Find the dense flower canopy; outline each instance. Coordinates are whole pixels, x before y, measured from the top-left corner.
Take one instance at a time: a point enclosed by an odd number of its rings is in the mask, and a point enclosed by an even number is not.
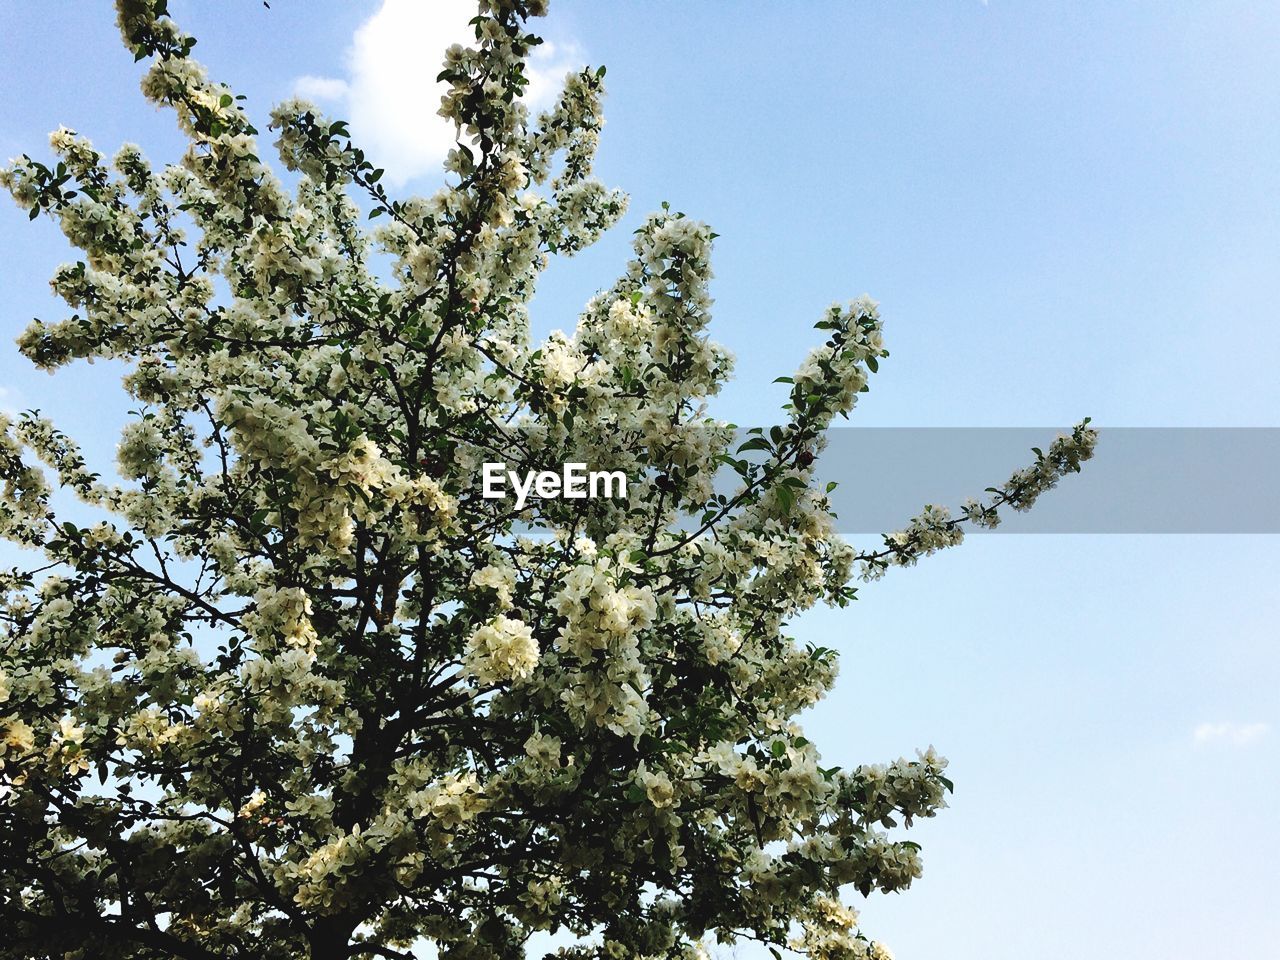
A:
[[[794,375],[781,424],[742,435],[705,407],[731,373],[731,355],[708,337],[711,230],[667,208],[643,221],[622,276],[585,305],[574,332],[531,342],[527,305],[549,256],[582,250],[623,215],[627,198],[592,178],[604,69],[571,74],[554,109],[532,118],[521,101],[538,0],[482,1],[473,46],[448,50],[441,113],[459,129],[447,186],[431,197],[393,200],[345,127],[297,100],[274,109],[269,126],[286,173],[273,174],[240,97],[208,77],[160,0],[119,0],[125,44],[148,64],[143,93],[175,113],[190,145],[180,162],[157,170],[130,144],[109,161],[76,132],[56,131],[50,164],[22,155],[0,177],[23,209],[53,218],[84,257],[57,270],[51,283],[73,314],[22,333],[21,352],[45,369],[99,357],[123,360],[136,410],[120,438],[116,480],[93,473],[72,440],[35,412],[0,420],[0,534],[41,558],[28,568],[0,571],[0,957],[257,958],[408,956],[422,942],[457,960],[521,956],[531,933],[550,930],[567,957],[691,957],[741,936],[826,959],[888,956],[862,934],[840,891],[902,890],[921,872],[917,846],[893,832],[939,810],[951,785],[933,749],[886,765],[828,768],[794,719],[833,686],[836,653],[792,640],[786,625],[815,602],[847,603],[853,583],[960,541],[962,522],[994,525],[1003,506],[1022,509],[1091,454],[1095,436],[1085,423],[955,518],[934,506],[863,553],[836,536],[826,495],[811,475],[829,423],[849,412],[885,353],[876,305],[865,299],[829,309],[817,325],[823,340]],[[480,496],[481,464],[496,459],[527,471],[575,461],[626,472],[626,498],[510,501]],[[102,521],[83,528],[56,515],[54,489],[75,493]]]

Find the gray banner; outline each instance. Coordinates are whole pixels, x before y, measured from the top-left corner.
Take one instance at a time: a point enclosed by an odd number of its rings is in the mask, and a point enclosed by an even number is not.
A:
[[[1280,533],[1280,428],[1101,428],[1094,458],[1077,474],[1068,474],[1026,514],[1005,510],[995,533]],[[840,484],[831,496],[842,534],[881,533],[899,529],[927,503],[948,507],[957,515],[966,497],[989,498],[983,489],[1003,484],[1012,472],[1034,462],[1030,447],[1046,448],[1066,428],[858,428],[830,429],[828,447],[817,463],[816,476]],[[987,532],[965,524],[967,533]]]

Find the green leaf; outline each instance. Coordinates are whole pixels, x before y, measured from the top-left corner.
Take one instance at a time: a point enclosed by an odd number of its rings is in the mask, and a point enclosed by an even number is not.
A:
[[[785,485],[778,485],[775,489],[778,498],[785,512],[790,512],[795,500],[794,495],[791,488]]]

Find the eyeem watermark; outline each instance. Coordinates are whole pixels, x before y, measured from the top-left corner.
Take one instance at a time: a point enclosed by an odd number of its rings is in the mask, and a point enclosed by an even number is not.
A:
[[[564,464],[561,471],[527,471],[522,476],[515,471],[508,470],[505,463],[487,462],[482,465],[483,499],[506,499],[514,494],[517,511],[524,508],[531,493],[542,499],[571,499],[624,498],[627,494],[627,477],[622,471],[588,471],[585,463],[576,462]]]

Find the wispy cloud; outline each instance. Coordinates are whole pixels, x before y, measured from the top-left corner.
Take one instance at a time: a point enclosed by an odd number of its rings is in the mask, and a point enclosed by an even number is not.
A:
[[[307,99],[319,101],[330,101],[344,98],[349,95],[350,86],[347,81],[337,78],[304,75],[296,79],[294,87],[294,94]]]
[[[1264,722],[1246,723],[1220,722],[1206,722],[1196,726],[1192,736],[1193,742],[1198,745],[1217,744],[1226,744],[1236,746],[1245,745],[1256,741],[1266,735],[1270,730],[1270,725]]]
[[[16,389],[0,386],[0,413],[10,417],[16,416],[19,407],[21,402],[20,396]]]
[[[384,0],[380,8],[356,29],[347,56],[347,77],[304,76],[296,79],[293,92],[349,119],[354,136],[371,161],[386,168],[388,181],[398,185],[419,176],[435,173],[455,140],[454,128],[436,114],[446,85],[436,82],[446,48],[455,43],[474,44],[474,30],[468,23],[476,14],[475,0]],[[547,106],[558,92],[563,75],[584,62],[576,43],[563,42],[536,47],[529,66],[529,82],[524,102],[534,109]]]

